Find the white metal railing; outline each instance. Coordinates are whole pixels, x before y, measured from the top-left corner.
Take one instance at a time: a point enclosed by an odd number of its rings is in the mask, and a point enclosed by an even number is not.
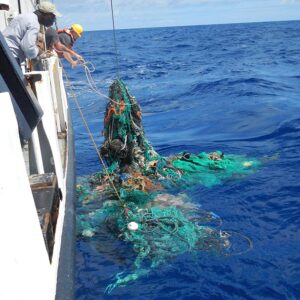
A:
[[[66,117],[64,112],[66,108],[64,104],[63,97],[63,93],[61,75],[59,69],[59,62],[57,57],[52,57],[48,59],[48,64],[49,70],[50,80],[52,91],[53,99],[53,103],[56,116],[58,132],[65,132],[66,130]]]
[[[56,172],[62,176],[63,172],[62,167],[63,167],[58,140],[61,133],[65,133],[67,129],[68,115],[67,111],[68,109],[67,100],[62,75],[62,69],[59,65],[59,61],[57,57],[51,57],[46,60],[46,66],[48,66],[48,70],[44,71],[35,71],[26,73],[26,75],[41,76],[41,80],[35,82],[35,88],[37,99],[43,110],[44,114],[41,121],[45,130],[46,135],[49,141],[50,147],[53,154]],[[45,169],[42,152],[45,145],[41,144],[39,134],[37,128],[33,132],[32,137],[33,153],[38,172],[39,174],[43,174]],[[62,185],[62,178],[57,177]]]

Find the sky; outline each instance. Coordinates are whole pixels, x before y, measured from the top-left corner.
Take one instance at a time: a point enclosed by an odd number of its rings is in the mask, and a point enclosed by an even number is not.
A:
[[[112,0],[114,15],[115,29],[136,28],[162,27],[175,26],[198,25],[254,22],[294,20],[300,20],[300,0],[125,0]],[[70,27],[70,24],[77,23],[81,23],[86,31],[93,30],[103,30],[112,29],[111,0],[55,0],[53,1],[57,8],[64,16],[58,19],[58,25],[60,28],[65,27]]]

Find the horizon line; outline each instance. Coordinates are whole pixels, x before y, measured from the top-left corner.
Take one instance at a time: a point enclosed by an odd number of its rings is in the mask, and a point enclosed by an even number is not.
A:
[[[246,24],[261,23],[270,23],[289,22],[300,22],[300,20],[298,19],[292,19],[290,20],[282,20],[262,21],[253,21],[239,22],[221,23],[201,24],[180,25],[178,25],[160,26],[146,27],[140,27],[120,28],[116,28],[116,30],[128,30],[147,29],[153,29],[164,28],[183,27],[202,26],[209,26],[228,25]],[[94,29],[92,30],[86,30],[85,32],[105,31],[110,31],[114,29]]]

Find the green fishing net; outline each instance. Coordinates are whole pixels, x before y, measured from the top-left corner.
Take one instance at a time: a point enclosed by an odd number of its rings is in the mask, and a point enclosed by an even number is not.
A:
[[[182,253],[200,251],[198,250],[223,253],[231,245],[227,235],[223,234],[219,229],[204,225],[212,221],[219,220],[218,216],[208,212],[203,213],[201,209],[194,205],[180,202],[178,198],[172,203],[177,206],[169,205],[165,202],[160,200],[166,195],[157,194],[155,198],[141,205],[138,193],[134,194],[129,193],[127,194],[121,194],[126,204],[126,209],[116,200],[107,200],[103,202],[102,207],[91,212],[84,213],[82,205],[77,222],[78,230],[80,234],[86,237],[92,237],[100,227],[106,227],[108,233],[115,235],[117,238],[131,244],[136,257],[134,261],[132,269],[116,274],[115,278],[111,284],[107,287],[106,292],[111,293],[114,288],[125,285],[137,279],[141,276],[148,274],[151,270]],[[84,193],[81,185],[78,192],[79,195],[83,195]],[[166,200],[173,200],[170,194]]]
[[[105,140],[100,150],[102,156],[107,162],[108,168],[81,180],[77,186],[78,198],[80,203],[77,223],[78,233],[86,237],[93,237],[100,228],[107,227],[107,232],[114,235],[119,239],[131,245],[135,255],[133,268],[116,275],[113,281],[107,288],[107,293],[112,292],[114,288],[125,285],[148,273],[153,269],[180,254],[187,252],[206,251],[224,253],[231,247],[230,236],[216,226],[219,217],[210,212],[206,212],[190,201],[186,195],[175,191],[186,189],[192,186],[201,185],[208,187],[253,173],[260,165],[260,161],[256,159],[238,155],[228,155],[218,151],[207,153],[203,152],[196,154],[184,152],[167,157],[160,156],[153,148],[145,136],[141,120],[141,110],[135,98],[131,96],[123,81],[117,80],[110,87],[109,96],[110,100],[106,109],[104,121],[104,136]]]

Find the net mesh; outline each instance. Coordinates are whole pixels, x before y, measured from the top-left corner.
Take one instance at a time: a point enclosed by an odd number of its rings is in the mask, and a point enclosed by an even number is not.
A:
[[[92,237],[101,227],[106,227],[108,232],[131,245],[136,257],[131,270],[117,274],[112,282],[107,288],[107,293],[112,292],[114,288],[125,285],[148,273],[152,269],[180,254],[190,251],[206,251],[222,253],[226,253],[231,246],[229,235],[219,229],[219,217],[212,213],[203,211],[196,205],[190,202],[185,195],[174,192],[198,184],[210,187],[230,179],[247,175],[252,173],[261,165],[258,159],[235,155],[226,155],[220,151],[209,153],[202,152],[197,154],[183,152],[169,157],[160,156],[153,148],[145,136],[141,121],[141,110],[135,98],[131,96],[123,81],[117,80],[110,86],[109,96],[111,100],[107,105],[104,121],[104,136],[105,140],[100,150],[108,165],[107,172],[101,171],[83,180],[78,185],[77,189],[80,205],[78,216],[78,233],[87,237]],[[110,183],[113,182],[120,199],[116,195]]]

